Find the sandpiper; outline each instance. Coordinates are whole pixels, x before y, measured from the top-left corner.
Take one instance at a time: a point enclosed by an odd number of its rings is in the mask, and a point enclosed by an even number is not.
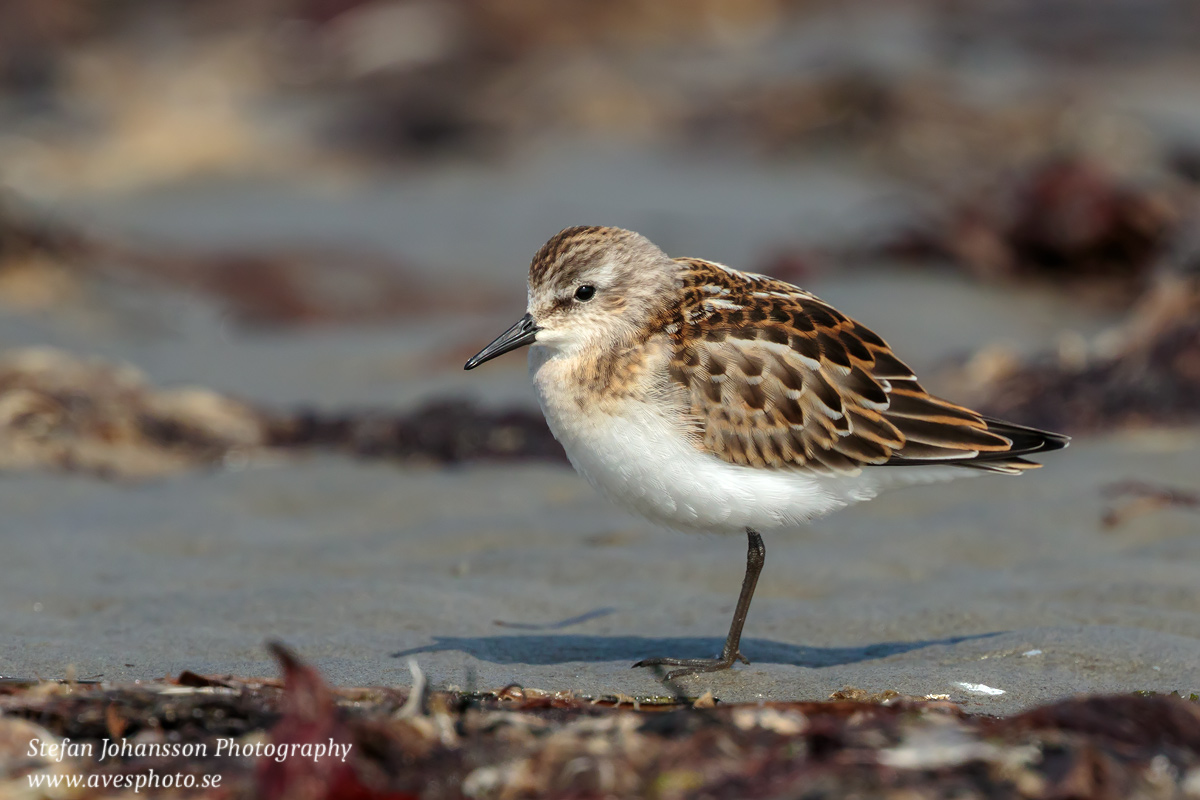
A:
[[[749,545],[744,581],[721,656],[713,659],[648,658],[633,666],[678,666],[667,678],[726,669],[740,659],[739,640],[766,553],[760,533],[794,527],[890,488],[988,472],[1014,475],[1039,466],[1023,456],[1065,448],[1069,437],[994,419],[927,393],[881,337],[806,291],[783,281],[695,258],[672,258],[639,233],[612,227],[573,227],[556,234],[536,253],[529,270],[527,314],[465,364],[466,370],[522,346],[531,344],[530,371],[546,421],[576,469],[600,491],[658,523],[677,529],[746,533]]]

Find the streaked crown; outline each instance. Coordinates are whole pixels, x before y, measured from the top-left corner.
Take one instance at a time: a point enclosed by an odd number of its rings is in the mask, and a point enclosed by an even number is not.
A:
[[[542,342],[588,339],[623,340],[644,327],[660,310],[673,301],[681,280],[681,267],[643,235],[617,227],[577,226],[560,231],[542,246],[531,262],[529,274],[529,314],[544,331],[537,339]]]

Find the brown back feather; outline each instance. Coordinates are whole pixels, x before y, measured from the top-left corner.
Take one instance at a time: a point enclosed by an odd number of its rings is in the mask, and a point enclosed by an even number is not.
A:
[[[1038,465],[1017,456],[1064,447],[1067,438],[990,419],[978,413],[928,394],[880,337],[803,290],[782,281],[733,271],[700,259],[676,259],[687,268],[680,302],[658,322],[672,343],[671,378],[686,390],[689,414],[701,426],[703,446],[730,463],[767,468],[803,468],[825,474],[854,474],[863,466],[945,463],[1012,473]]]

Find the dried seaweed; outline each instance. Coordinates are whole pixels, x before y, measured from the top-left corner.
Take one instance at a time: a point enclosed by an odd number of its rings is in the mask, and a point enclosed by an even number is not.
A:
[[[275,448],[326,449],[361,457],[428,461],[440,464],[451,464],[482,460],[534,459],[565,462],[565,456],[538,411],[521,409],[488,410],[469,400],[433,400],[407,413],[368,411],[338,414],[314,412],[275,413],[267,421],[265,443]]]
[[[1180,214],[1179,200],[1166,191],[1149,188],[1118,178],[1098,162],[1080,157],[1059,157],[1029,166],[1018,177],[999,181],[997,185],[951,203],[946,211],[908,230],[884,246],[884,251],[897,257],[944,259],[986,279],[1038,278],[1087,288],[1095,294],[1097,283],[1111,285],[1110,297],[1136,298],[1150,282],[1151,270],[1172,242]]]
[[[140,774],[151,768],[194,775],[221,773],[222,787],[203,796],[248,796],[282,798],[479,798],[678,797],[755,798],[805,796],[1096,798],[1181,797],[1200,785],[1200,705],[1172,696],[1102,696],[1063,701],[1004,719],[968,715],[952,704],[845,690],[861,699],[724,705],[710,697],[691,702],[642,698],[638,704],[510,687],[487,693],[430,692],[414,707],[404,689],[333,689],[292,653],[276,645],[285,683],[187,675],[177,680],[130,687],[35,684],[0,696],[0,794],[27,787],[30,775],[111,773]],[[68,737],[77,744],[121,737],[142,742],[207,742],[225,737],[294,752],[329,743],[350,749],[339,757],[147,758],[129,754],[104,763],[83,757],[57,762],[16,752],[29,736]]]
[[[260,416],[252,407],[199,388],[156,390],[148,386],[143,376],[131,367],[78,358],[58,350],[41,348],[10,351],[0,356],[0,469],[52,468],[114,477],[137,478],[164,475],[193,467],[216,464],[233,452],[262,445]]]
[[[1073,433],[1191,423],[1200,418],[1200,276],[1179,274],[1162,277],[1136,306],[1123,326],[1098,338],[1084,354],[1069,352],[1042,356],[1025,363],[1005,358],[990,367],[979,362],[989,355],[982,354],[962,372],[957,394],[988,413],[1041,427]]]
[[[531,409],[490,410],[464,400],[435,400],[409,411],[364,410],[336,413],[263,408],[199,388],[155,389],[132,367],[79,358],[58,350],[38,348],[0,354],[0,468],[76,471],[113,479],[143,479],[172,474],[183,470],[217,467],[234,459],[248,460],[257,454],[325,451],[366,458],[437,464],[452,464],[483,460],[566,460],[539,413]]]

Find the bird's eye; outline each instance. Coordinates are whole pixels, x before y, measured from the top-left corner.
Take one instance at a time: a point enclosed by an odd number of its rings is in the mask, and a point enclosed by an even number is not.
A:
[[[574,295],[575,299],[580,302],[585,302],[589,301],[594,297],[596,290],[594,286],[588,285],[580,285],[577,289]]]

